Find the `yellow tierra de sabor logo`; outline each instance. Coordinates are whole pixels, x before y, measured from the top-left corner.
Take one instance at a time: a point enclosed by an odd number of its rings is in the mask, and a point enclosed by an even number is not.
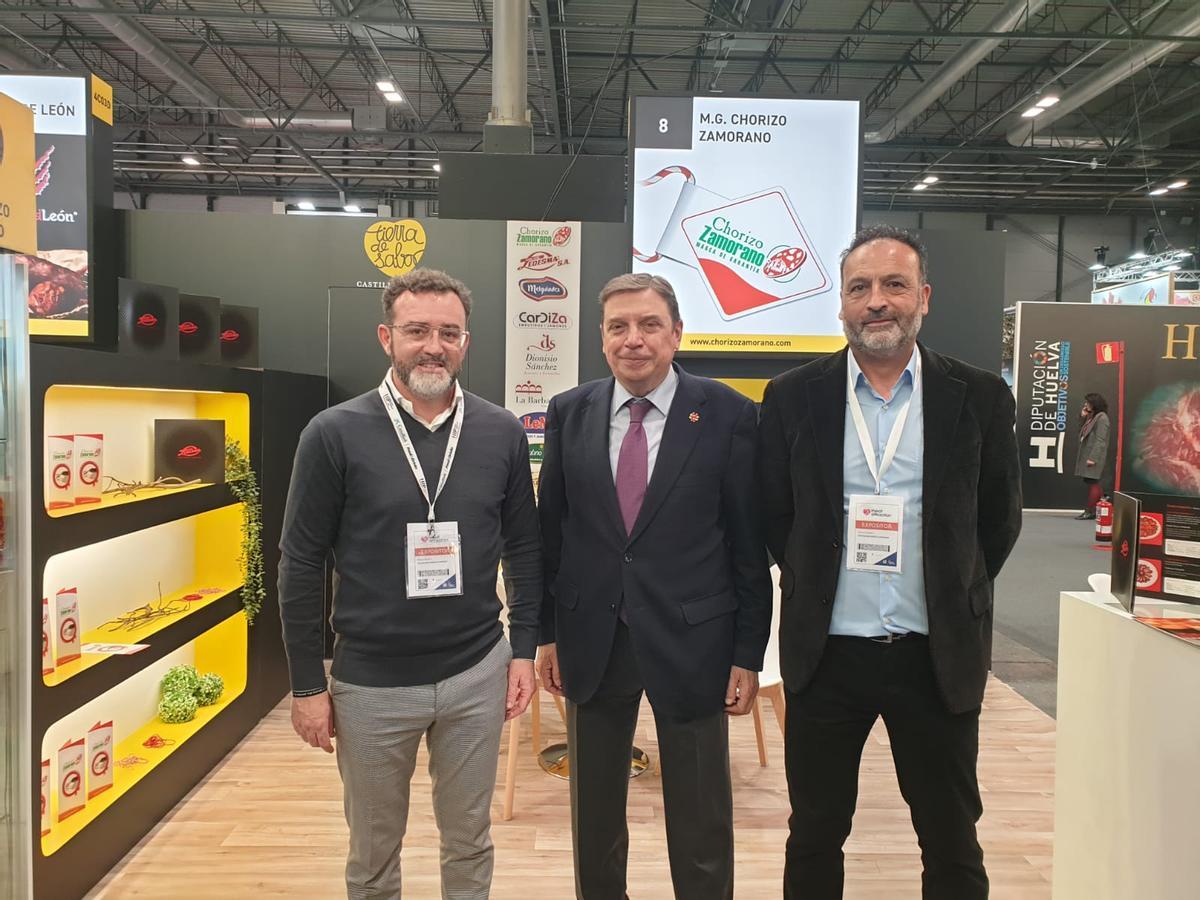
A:
[[[426,248],[426,233],[421,223],[415,220],[407,219],[399,221],[377,221],[368,226],[363,237],[364,249],[372,265],[385,274],[391,276],[401,275],[410,271],[420,263]]]

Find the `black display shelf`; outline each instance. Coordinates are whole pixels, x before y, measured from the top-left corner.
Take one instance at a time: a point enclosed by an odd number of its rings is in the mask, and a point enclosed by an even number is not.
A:
[[[161,494],[112,506],[91,509],[60,516],[50,516],[41,505],[34,511],[34,534],[39,553],[46,560],[54,555],[138,531],[221,508],[238,502],[226,484],[215,484],[178,491],[165,491]]]
[[[42,685],[41,715],[52,724],[177,649],[187,644],[242,609],[239,587],[137,642],[150,645],[136,654],[111,656],[54,685]]]

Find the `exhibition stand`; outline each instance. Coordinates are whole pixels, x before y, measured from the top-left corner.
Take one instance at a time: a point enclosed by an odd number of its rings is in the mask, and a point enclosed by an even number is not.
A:
[[[1135,897],[1159,900],[1189,900],[1196,896],[1195,852],[1196,817],[1200,804],[1200,780],[1195,777],[1197,756],[1200,752],[1200,716],[1196,713],[1200,691],[1200,648],[1136,621],[1110,594],[1063,592],[1060,597],[1053,896],[1058,900],[1128,900]],[[1195,615],[1196,607],[1173,603],[1181,616]]]
[[[149,359],[142,356],[34,344],[30,349],[29,423],[32,438],[31,619],[44,625],[29,635],[43,666],[32,678],[29,754],[34,807],[33,896],[81,897],[255,726],[288,690],[274,582],[279,551],[268,544],[279,531],[294,448],[300,429],[325,404],[325,381],[321,377]],[[154,482],[162,464],[156,419],[211,426],[246,454],[259,483],[263,544],[261,609],[247,603],[241,558],[246,555],[243,505],[225,480],[226,452],[223,439],[211,447],[194,435],[181,453],[186,462],[198,466],[215,451],[217,477],[178,487],[132,487]],[[160,704],[165,673],[182,665],[218,677],[220,689],[184,721],[176,721]],[[54,447],[73,435],[76,454],[98,443],[95,477],[74,479],[75,502],[58,501]],[[117,493],[100,493],[120,481],[132,486]]]

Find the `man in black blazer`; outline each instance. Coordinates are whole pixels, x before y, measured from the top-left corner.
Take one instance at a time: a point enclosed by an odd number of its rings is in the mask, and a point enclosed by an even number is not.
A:
[[[923,245],[906,231],[877,225],[858,232],[842,259],[841,314],[849,348],[778,376],[766,389],[760,421],[760,464],[768,546],[781,571],[780,655],[787,700],[785,755],[792,812],[783,893],[790,900],[831,900],[843,894],[843,842],[851,830],[861,750],[877,716],[885,721],[899,781],[922,848],[924,900],[983,900],[989,890],[975,827],[982,810],[976,774],[979,714],[991,655],[993,583],[1020,533],[1021,503],[1012,393],[999,377],[938,354],[915,342],[930,296]]]
[[[727,714],[744,715],[753,704],[770,626],[771,586],[762,535],[755,472],[756,414],[753,402],[717,382],[689,375],[672,363],[683,331],[677,303],[668,281],[639,273],[615,278],[601,291],[603,348],[614,377],[591,382],[555,397],[549,404],[539,498],[546,580],[538,669],[549,691],[566,695],[576,887],[578,900],[620,900],[625,897],[628,838],[626,811],[630,754],[642,693],[647,693],[655,716],[661,762],[669,859],[676,897],[682,900],[730,900],[733,895],[733,840]]]

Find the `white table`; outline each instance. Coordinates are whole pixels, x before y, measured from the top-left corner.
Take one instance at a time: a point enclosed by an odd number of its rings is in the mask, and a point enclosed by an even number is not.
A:
[[[1061,900],[1193,900],[1200,897],[1200,649],[1137,622],[1107,594],[1062,592],[1060,598],[1053,898]],[[1200,607],[1173,605],[1187,614],[1200,617]]]

